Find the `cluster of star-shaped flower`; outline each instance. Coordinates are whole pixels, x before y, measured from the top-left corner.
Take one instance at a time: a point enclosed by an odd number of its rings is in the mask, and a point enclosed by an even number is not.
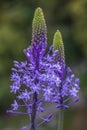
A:
[[[12,72],[10,80],[14,83],[10,86],[10,91],[16,94],[16,99],[12,105],[12,110],[8,110],[8,112],[13,113],[21,114],[25,114],[29,115],[31,119],[31,123],[34,122],[34,119],[36,115],[33,117],[33,115],[39,113],[40,112],[45,112],[46,108],[43,107],[43,103],[47,102],[55,104],[55,108],[67,108],[72,104],[78,101],[79,84],[79,79],[75,77],[75,76],[70,68],[71,67],[66,67],[65,62],[63,45],[61,41],[61,38],[59,32],[56,33],[54,43],[57,44],[58,49],[54,49],[55,46],[51,46],[47,53],[47,47],[46,28],[45,23],[42,11],[39,7],[36,11],[35,16],[33,22],[33,31],[32,44],[28,48],[24,50],[24,54],[25,54],[27,60],[19,63],[18,61],[14,61],[14,68],[12,68]],[[42,116],[43,121],[41,122],[49,122],[50,118],[52,118],[52,114],[49,114],[45,120]],[[25,113],[24,111],[20,112],[21,108],[21,107],[25,107]],[[23,127],[22,130],[25,130],[26,127]]]
[[[50,47],[49,52],[45,55],[46,46],[43,43],[43,47],[42,51],[40,48],[42,47],[39,45],[33,45],[28,48],[25,51],[24,49],[24,53],[27,58],[27,60],[23,62],[19,63],[18,61],[14,61],[14,67],[16,68],[12,68],[11,82],[12,80],[13,82],[14,83],[10,86],[11,92],[12,92],[17,95],[17,98],[18,102],[15,99],[14,101],[13,105],[12,103],[13,110],[9,112],[11,112],[15,111],[20,107],[24,106],[27,108],[27,112],[26,114],[30,114],[32,109],[33,101],[33,96],[31,96],[35,93],[37,93],[38,97],[37,106],[37,111],[42,112],[44,112],[44,108],[42,106],[43,102],[45,102],[56,103],[56,107],[58,108],[60,107],[67,108],[71,104],[67,104],[66,106],[66,102],[72,98],[74,99],[74,102],[76,102],[78,98],[77,94],[79,90],[79,79],[74,77],[76,76],[74,75],[69,67],[66,69],[65,65],[60,63],[59,60],[56,64],[54,61],[56,55],[58,55],[58,50],[55,50],[52,55],[51,53],[52,51],[52,46]],[[40,53],[38,59],[39,68],[37,70],[36,67],[36,55],[33,55],[33,51],[35,53]],[[62,106],[61,106],[60,101],[61,97],[64,98]],[[21,100],[22,105],[18,103]],[[59,90],[61,87],[61,93]],[[15,113],[17,112],[13,112]],[[23,113],[25,114],[25,112]]]

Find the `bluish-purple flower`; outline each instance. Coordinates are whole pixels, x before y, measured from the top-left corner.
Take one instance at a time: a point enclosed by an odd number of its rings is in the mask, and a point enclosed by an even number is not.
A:
[[[7,112],[14,113],[25,114],[29,115],[31,124],[31,130],[35,130],[34,126],[35,120],[35,118],[38,113],[45,112],[46,109],[44,108],[43,103],[49,102],[55,104],[55,108],[68,108],[71,104],[67,102],[69,101],[70,103],[70,98],[74,102],[76,102],[78,98],[79,86],[79,79],[75,77],[75,76],[70,68],[66,66],[65,62],[64,49],[63,44],[61,41],[61,39],[59,31],[57,31],[54,37],[54,41],[53,46],[51,46],[47,53],[47,46],[46,27],[44,17],[41,9],[39,8],[38,8],[35,13],[34,19],[33,22],[33,27],[32,42],[30,46],[26,49],[24,49],[24,53],[26,58],[26,60],[21,62],[15,61],[14,62],[14,68],[12,68],[12,72],[10,80],[14,83],[10,86],[10,91],[16,94],[16,99],[12,105],[12,111],[10,110]],[[50,114],[46,118],[40,117],[43,121],[48,123],[51,118],[54,115]],[[25,108],[26,111],[21,112],[17,111],[20,107],[25,107],[26,109]],[[26,127],[23,127],[22,130],[26,130]],[[55,46],[56,44],[57,48]],[[58,39],[59,41],[56,40]]]

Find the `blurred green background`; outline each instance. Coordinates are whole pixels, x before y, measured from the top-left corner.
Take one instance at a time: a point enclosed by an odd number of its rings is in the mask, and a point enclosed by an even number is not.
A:
[[[80,102],[75,106],[70,109],[65,111],[64,124],[64,130],[87,130],[87,0],[2,0],[4,1],[0,1],[0,130],[18,130],[21,126],[25,125],[29,122],[27,117],[14,115],[15,116],[13,116],[6,114],[6,110],[10,108],[10,104],[11,104],[14,98],[13,94],[10,93],[10,89],[9,88],[10,84],[11,84],[9,80],[12,66],[13,66],[13,60],[16,60],[21,61],[25,58],[23,54],[23,49],[28,47],[31,42],[32,27],[32,23],[33,15],[35,10],[38,6],[42,8],[44,13],[47,25],[48,31],[48,45],[52,44],[54,32],[58,29],[61,31],[64,43],[65,49],[66,61],[67,65],[72,67],[74,73],[80,78],[81,82],[80,86],[81,88],[80,95]],[[57,122],[58,116],[56,112],[53,120],[47,125],[42,125],[42,127],[40,127],[40,130],[46,130],[57,129]]]

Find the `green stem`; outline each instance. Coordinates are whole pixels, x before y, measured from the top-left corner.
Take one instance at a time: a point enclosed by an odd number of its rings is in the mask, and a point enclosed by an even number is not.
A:
[[[36,130],[35,121],[36,116],[36,112],[37,106],[36,107],[37,97],[37,93],[35,92],[33,96],[33,100],[34,102],[32,108],[31,121],[31,126],[30,130]]]
[[[59,109],[58,122],[58,130],[63,130],[63,123],[64,113],[64,109],[62,108]]]

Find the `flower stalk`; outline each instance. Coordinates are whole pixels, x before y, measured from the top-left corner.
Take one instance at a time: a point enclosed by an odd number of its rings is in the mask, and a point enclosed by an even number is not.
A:
[[[61,82],[61,85],[59,89],[60,97],[60,101],[59,99],[60,105],[62,107],[59,108],[58,115],[58,130],[63,130],[63,126],[64,114],[63,102],[63,98],[61,92],[62,94],[62,86],[63,86]]]
[[[37,104],[36,106],[37,100],[37,93],[35,92],[33,96],[33,103],[32,107],[31,120],[31,126],[30,130],[36,130],[35,117],[36,119],[36,113],[37,109],[36,111],[37,107]]]
[[[64,114],[64,109],[62,108],[60,108],[58,112],[58,130],[63,130],[63,126]]]

